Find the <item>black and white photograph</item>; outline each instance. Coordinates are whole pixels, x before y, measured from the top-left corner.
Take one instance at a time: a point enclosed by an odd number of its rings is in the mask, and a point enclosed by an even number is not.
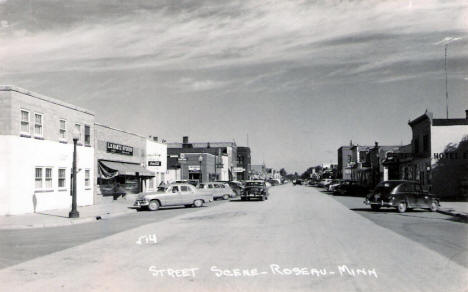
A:
[[[104,291],[285,292],[289,291],[336,292],[468,292],[468,1],[461,0],[0,0],[0,291]]]

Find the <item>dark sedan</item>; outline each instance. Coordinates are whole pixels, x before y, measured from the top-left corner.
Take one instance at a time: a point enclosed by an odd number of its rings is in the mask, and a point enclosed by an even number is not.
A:
[[[390,181],[385,181],[378,184],[373,192],[366,197],[365,204],[370,205],[373,210],[378,210],[382,207],[387,207],[396,208],[401,213],[405,212],[409,209],[414,208],[419,208],[428,209],[431,211],[436,211],[440,205],[438,199],[422,189],[421,185],[417,181],[395,180],[388,180]]]
[[[259,199],[263,201],[268,199],[269,193],[266,185],[264,181],[258,180],[259,181],[253,180],[255,181],[248,181],[245,183],[245,187],[241,195],[241,200],[244,200]]]
[[[368,187],[358,183],[354,181],[344,181],[343,183],[338,186],[334,189],[334,193],[335,195],[356,196],[362,196],[362,197],[366,196],[369,190],[369,188]]]

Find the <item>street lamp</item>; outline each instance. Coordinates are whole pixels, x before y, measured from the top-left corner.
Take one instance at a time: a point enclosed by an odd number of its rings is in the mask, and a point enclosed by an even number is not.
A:
[[[198,159],[199,160],[200,168],[199,182],[202,183],[202,165],[203,157],[201,154]]]
[[[73,131],[73,156],[72,177],[72,187],[71,191],[72,199],[72,208],[70,212],[69,213],[69,218],[79,218],[79,213],[77,210],[77,203],[76,182],[76,146],[81,134],[79,130],[76,127]]]

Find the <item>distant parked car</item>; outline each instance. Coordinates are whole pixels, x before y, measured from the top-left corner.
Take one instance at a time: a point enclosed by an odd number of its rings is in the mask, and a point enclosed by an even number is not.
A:
[[[241,195],[241,200],[244,200],[259,199],[262,201],[267,200],[269,195],[268,189],[265,181],[259,180],[254,180],[250,181],[246,181],[244,190],[242,194]]]
[[[332,179],[328,178],[323,178],[325,179],[321,179],[318,185],[320,187],[326,188],[332,181]]]
[[[332,192],[340,185],[344,182],[344,180],[338,179],[334,179],[327,187],[327,191]]]
[[[344,181],[344,182],[335,188],[334,194],[338,195],[355,196],[362,196],[362,197],[366,196],[369,191],[368,187],[358,183],[359,182],[351,181]]]
[[[161,207],[181,205],[185,205],[185,207],[192,207],[190,206],[200,207],[204,204],[214,200],[213,198],[209,193],[200,191],[190,184],[182,183],[176,183],[170,185],[166,188],[163,187],[155,192],[140,194],[135,201],[132,208],[139,209],[147,208],[152,211],[158,210]]]
[[[237,196],[240,196],[241,192],[242,194],[243,187],[243,183],[242,183],[238,181],[217,181],[215,182],[227,183],[231,188]]]
[[[439,199],[430,194],[422,189],[421,185],[417,181],[397,180],[388,180],[390,181],[385,181],[378,184],[373,192],[367,196],[364,202],[366,205],[370,205],[373,210],[378,210],[382,207],[396,208],[401,213],[405,212],[409,209],[414,208],[420,208],[427,209],[431,211],[437,211],[438,207],[440,206]]]
[[[296,185],[302,185],[303,184],[303,180],[301,179],[295,179],[297,180],[293,181],[293,184]]]
[[[212,194],[214,199],[219,199],[221,198],[225,200],[236,197],[236,195],[229,185],[225,183],[217,182],[211,182],[207,183],[202,183],[198,185],[198,189],[199,188],[211,193]]]

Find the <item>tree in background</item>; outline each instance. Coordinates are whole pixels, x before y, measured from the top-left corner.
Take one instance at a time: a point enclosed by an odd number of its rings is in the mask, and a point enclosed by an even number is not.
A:
[[[287,175],[287,171],[283,168],[281,168],[279,172],[282,177],[286,177]]]

